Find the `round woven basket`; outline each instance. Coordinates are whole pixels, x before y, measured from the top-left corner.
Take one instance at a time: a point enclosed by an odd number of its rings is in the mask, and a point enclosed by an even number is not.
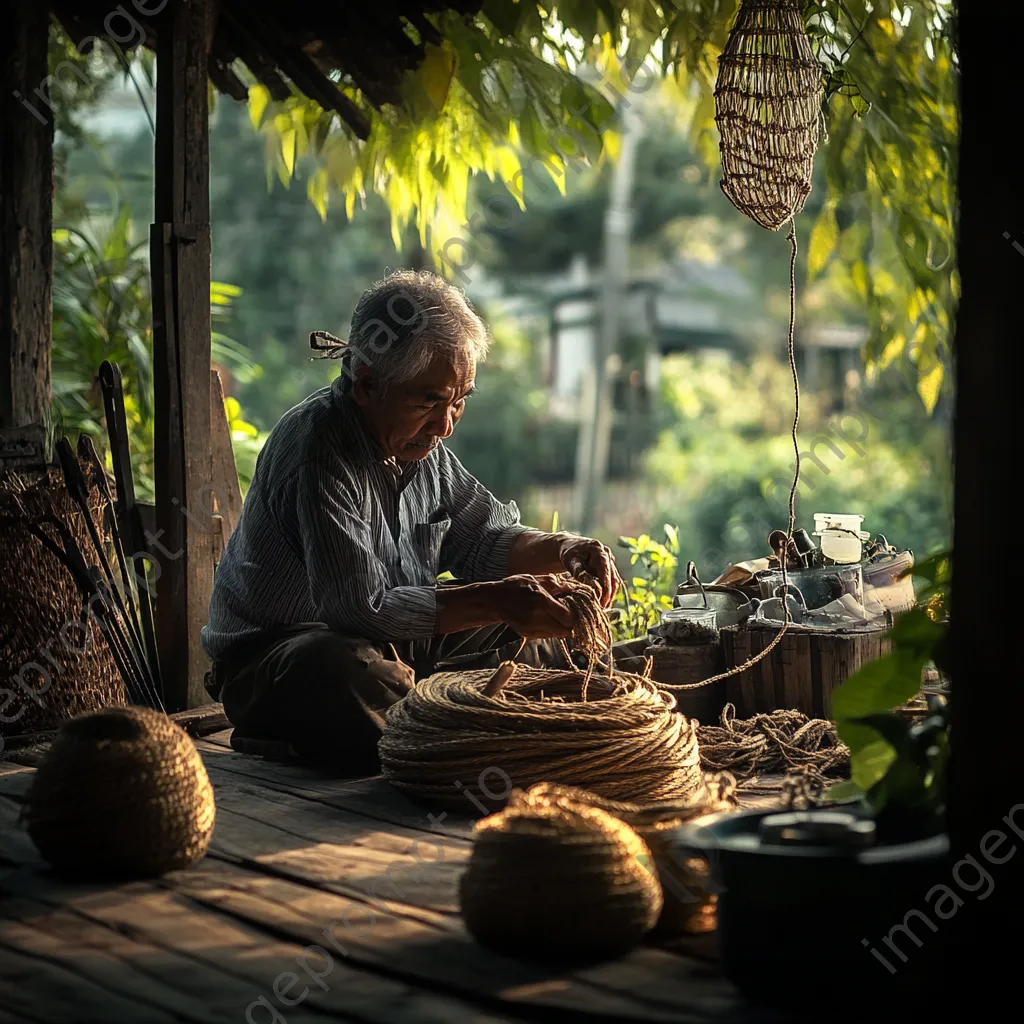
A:
[[[705,932],[714,929],[717,898],[707,862],[703,859],[680,854],[675,838],[678,827],[709,814],[736,809],[736,780],[730,773],[724,772],[707,778],[706,792],[689,800],[641,804],[607,800],[590,791],[551,784],[534,785],[529,792],[531,800],[561,799],[601,810],[612,815],[635,832],[650,849],[663,897],[662,909],[652,932],[662,938]]]
[[[66,525],[83,551],[92,551],[83,516],[71,499],[58,470],[52,470],[31,479],[11,472],[0,478],[0,548],[3,552],[3,572],[0,576],[0,673],[16,696],[5,710],[0,736],[11,737],[55,729],[75,715],[127,702],[127,692],[98,622],[83,618],[83,600],[68,569],[29,530],[44,525],[47,517],[55,517]],[[101,524],[102,497],[94,486],[88,498],[95,523]],[[51,527],[44,529],[56,539]]]
[[[573,801],[565,792],[539,795],[515,789],[505,809],[478,822],[470,862],[460,881],[460,904],[466,927],[478,942],[494,950],[523,959],[582,961],[615,957],[629,951],[656,923],[662,908],[662,893],[648,845],[629,826],[600,808]]]
[[[197,749],[185,731],[160,711],[139,707],[124,707],[83,715],[64,724],[35,775],[24,814],[28,832],[43,857],[61,873],[78,876],[127,878],[155,876],[190,865],[205,856],[213,831],[215,815],[214,792]]]

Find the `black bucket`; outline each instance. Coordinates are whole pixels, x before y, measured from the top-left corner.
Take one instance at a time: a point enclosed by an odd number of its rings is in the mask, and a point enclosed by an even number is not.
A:
[[[952,879],[948,835],[938,830],[920,830],[913,839],[895,839],[880,827],[869,845],[762,840],[761,820],[780,815],[778,809],[712,814],[679,829],[678,854],[703,857],[709,865],[717,894],[718,938],[723,973],[752,1002],[792,1011],[796,1004],[849,1011],[853,1016],[895,1004],[920,1007],[935,989],[944,962],[951,924],[935,913],[925,894]],[[873,829],[875,822],[860,804],[795,815],[802,821],[843,812]]]

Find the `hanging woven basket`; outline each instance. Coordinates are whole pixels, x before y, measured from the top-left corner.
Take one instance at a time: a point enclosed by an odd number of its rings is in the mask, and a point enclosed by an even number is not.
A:
[[[775,231],[802,209],[812,186],[813,161],[820,134],[820,111],[823,91],[821,67],[814,57],[801,17],[798,0],[744,0],[720,60],[715,92],[716,120],[721,135],[722,191],[739,210],[765,228]]]

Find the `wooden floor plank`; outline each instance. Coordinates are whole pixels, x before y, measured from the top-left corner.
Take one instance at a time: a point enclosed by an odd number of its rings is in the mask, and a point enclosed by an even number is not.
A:
[[[212,766],[207,769],[217,795],[218,806],[227,806],[282,828],[294,828],[304,835],[303,828],[330,827],[337,829],[333,834],[337,839],[387,851],[408,851],[416,842],[441,843],[447,847],[468,849],[471,845],[471,821],[460,820],[457,826],[458,836],[443,830],[444,820],[435,830],[425,814],[416,826],[387,822],[342,805],[345,800],[335,801],[329,796],[314,799]],[[465,827],[467,835],[461,834]]]
[[[207,859],[203,864],[176,877],[173,885],[199,903],[301,942],[322,944],[334,937],[351,960],[425,986],[443,986],[445,990],[480,997],[490,994],[512,1005],[528,1005],[564,1011],[573,1008],[621,1019],[690,1021],[729,1020],[759,1020],[764,1018],[745,1013],[735,993],[705,965],[656,950],[637,949],[622,961],[568,974],[558,966],[547,968],[492,954],[476,945],[459,922],[440,928],[371,908],[364,903],[274,877],[259,877],[236,867]]]
[[[0,792],[9,792],[13,794],[23,794],[27,789],[35,772],[34,768],[7,761],[0,762]]]
[[[33,871],[37,891],[32,898],[53,900],[72,913],[86,913],[110,927],[142,929],[148,942],[182,943],[177,952],[197,955],[196,946],[234,970],[244,954],[229,943],[209,940],[211,920],[226,920],[259,940],[258,946],[284,946],[277,971],[286,970],[303,948],[312,945],[331,951],[339,975],[342,963],[356,978],[373,977],[445,1000],[483,1006],[490,1014],[521,1016],[539,1020],[553,1014],[586,1019],[587,1015],[642,1021],[694,1021],[755,1019],[741,1013],[731,991],[703,965],[654,950],[638,950],[624,961],[570,974],[499,957],[477,947],[456,917],[437,917],[444,927],[394,913],[394,903],[371,910],[368,903],[275,877],[258,876],[242,868],[207,858],[194,868],[170,875],[156,883],[63,889]],[[166,890],[177,902],[178,932],[168,927],[166,905],[159,913],[153,908],[152,884]],[[7,872],[0,886],[24,895],[30,883],[17,884]],[[373,998],[369,1020],[400,1019],[373,1015]],[[3,800],[8,819],[13,805]]]
[[[151,946],[144,946],[114,931],[97,926],[67,911],[50,908],[36,901],[12,896],[0,909],[0,945],[44,960],[144,1006],[168,1011],[173,1017],[195,1024],[221,1024],[236,1014],[239,1006],[224,1002],[216,985],[203,986],[199,993],[191,994],[187,988],[202,978],[192,963]]]
[[[212,745],[221,747],[228,750],[231,750],[230,738],[233,731],[233,728],[227,728],[203,737],[206,742]]]
[[[290,1023],[297,1019],[323,1022],[325,1014],[336,1020],[370,1021],[394,1024],[459,1021],[501,1022],[510,1018],[483,1012],[468,1004],[356,969],[338,959],[330,962],[306,951],[303,945],[276,940],[265,933],[196,907],[192,901],[162,887],[143,882],[107,891],[48,885],[38,877],[31,885],[39,900],[7,901],[1,915],[6,919],[31,914],[34,926],[72,942],[65,955],[88,971],[95,968],[98,949],[123,959],[122,985],[132,985],[132,972],[144,987],[150,974],[157,978],[153,990],[174,986],[166,1004],[173,1010],[182,1009],[179,993],[189,998],[189,1014],[182,1019],[223,1022],[244,1020],[249,1009],[256,1020],[269,1019],[275,1003]],[[288,971],[297,973],[304,984],[296,984],[293,998],[308,989],[298,1008],[282,1008],[274,993],[274,979]],[[296,960],[304,955],[311,974],[305,975]],[[58,905],[49,909],[44,901]]]
[[[471,838],[473,822],[481,816],[467,800],[465,816],[418,804],[406,798],[380,777],[365,779],[347,779],[333,778],[306,766],[271,762],[224,749],[200,740],[197,745],[209,770],[219,769],[242,776],[260,785],[363,815],[385,823],[432,833],[437,832],[466,839]],[[431,822],[431,813],[437,823]]]
[[[182,1019],[165,1010],[137,1002],[49,961],[44,957],[34,956],[0,941],[0,1003],[11,1012],[25,1014],[30,1020],[51,1024],[64,1024],[102,1021],[106,1024],[178,1024]]]
[[[3,988],[0,984],[0,1024],[39,1024],[39,1018],[31,1018],[21,1013],[17,1013],[3,1005]]]
[[[402,904],[448,914],[458,913],[457,885],[470,853],[470,844],[439,835],[427,836],[409,829],[397,834],[366,829],[369,819],[360,819],[340,810],[274,793],[272,801],[261,802],[252,792],[228,786],[218,789],[217,818],[211,852],[238,863],[270,868],[294,879],[362,899],[368,886],[386,900],[398,899]]]
[[[51,878],[15,819],[33,775],[29,768],[0,774],[0,860],[18,869],[0,874],[0,889],[23,900],[9,916],[0,909],[0,941],[63,979],[55,990],[70,1002],[75,986],[85,986],[92,1000],[125,975],[113,1022],[132,1005],[159,1020],[177,1019],[204,1024],[245,1015],[238,984],[253,985],[251,999],[270,991],[274,978],[313,945],[331,957],[333,982],[326,992],[315,986],[304,1006],[311,1015],[344,1014],[355,1020],[586,1020],[596,1018],[642,1021],[764,1021],[765,1014],[746,1008],[710,963],[654,948],[642,948],[617,961],[582,970],[537,965],[491,954],[472,941],[458,915],[458,879],[467,859],[473,817],[448,815],[439,823],[380,779],[337,780],[302,766],[264,763],[206,739],[197,740],[217,793],[218,814],[210,856],[191,869],[135,886],[66,887]],[[165,999],[144,1004],[146,972],[153,972]],[[30,919],[32,902],[49,908],[44,927]],[[227,976],[222,999],[203,996],[217,988],[216,971]],[[0,1004],[31,1015],[31,1007],[16,1001]],[[406,1004],[418,1006],[414,1017],[402,1016]],[[362,993],[353,1005],[347,993]]]

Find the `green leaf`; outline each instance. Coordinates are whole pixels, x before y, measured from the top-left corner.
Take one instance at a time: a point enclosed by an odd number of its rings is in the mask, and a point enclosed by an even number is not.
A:
[[[884,740],[878,740],[859,751],[851,757],[851,780],[863,791],[868,791],[885,777],[897,757],[896,750]]]
[[[280,133],[281,154],[284,166],[289,176],[293,176],[296,152],[296,132],[294,128],[288,128]]]
[[[808,282],[813,281],[825,267],[836,248],[839,235],[834,203],[828,203],[818,216],[811,233],[808,245],[807,268]]]
[[[443,111],[447,101],[456,65],[455,51],[449,42],[443,41],[441,46],[429,44],[426,47],[426,55],[420,70],[424,91],[437,112]]]
[[[950,582],[952,573],[952,560],[950,552],[941,552],[915,564],[910,572],[912,576],[926,580],[931,583]]]
[[[909,725],[900,715],[889,712],[869,715],[859,719],[851,720],[876,732],[894,749],[898,757],[908,757],[912,755],[912,748]]]
[[[832,694],[831,707],[832,715],[839,728],[845,723],[890,710],[903,704],[920,690],[922,672],[926,658],[897,650],[863,666],[839,686]]]
[[[944,378],[945,368],[941,362],[936,361],[931,370],[926,374],[918,378],[917,385],[918,392],[929,414],[933,412],[937,404]]]
[[[249,94],[248,103],[250,118],[253,128],[258,129],[270,99],[269,89],[260,84],[249,86]]]
[[[857,798],[862,796],[864,792],[853,780],[845,780],[829,787],[826,793],[827,799],[834,802],[841,802]]]
[[[895,653],[919,659],[923,662],[932,656],[937,646],[946,634],[946,627],[941,623],[935,622],[923,607],[916,607],[902,614],[890,631],[889,635],[896,649]]]

